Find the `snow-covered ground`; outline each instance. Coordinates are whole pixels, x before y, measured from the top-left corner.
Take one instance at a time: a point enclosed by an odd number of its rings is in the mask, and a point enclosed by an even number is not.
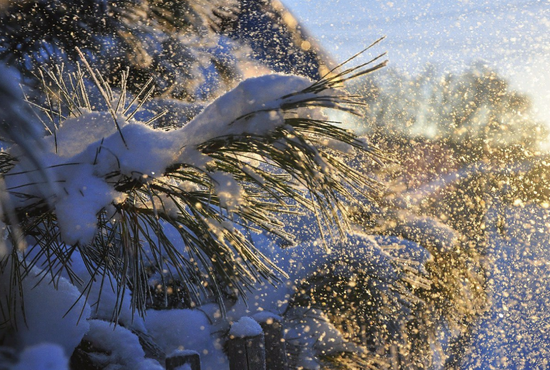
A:
[[[445,71],[462,70],[471,63],[482,61],[510,80],[514,87],[530,95],[533,99],[535,111],[540,119],[550,124],[550,111],[547,107],[550,100],[550,60],[547,56],[550,51],[550,0],[482,0],[478,1],[428,0],[389,1],[319,0],[282,0],[285,4],[338,63],[356,53],[381,36],[388,36],[379,50],[388,50],[390,65],[411,73],[421,71],[428,62],[434,64]]]
[[[492,304],[491,310],[484,316],[474,332],[469,350],[463,364],[462,369],[546,369],[550,364],[550,341],[548,335],[550,324],[550,210],[533,205],[522,207],[510,207],[499,212],[494,209],[493,221],[498,221],[499,228],[494,227],[498,222],[492,223],[489,233],[489,277],[489,287]]]
[[[541,121],[550,124],[550,58],[550,2],[546,0],[423,1],[419,0],[399,1],[307,0],[283,1],[305,27],[333,57],[339,63],[382,35],[388,36],[380,49],[388,51],[389,65],[411,74],[422,71],[427,63],[434,64],[443,71],[455,71],[480,61],[496,70],[511,82],[513,87],[529,95],[532,99],[535,113]],[[531,206],[524,208],[514,207],[502,212],[506,227],[499,232],[496,228],[490,231],[490,256],[495,262],[490,264],[490,285],[493,307],[483,319],[473,336],[470,351],[463,365],[464,369],[535,369],[547,368],[550,355],[549,325],[550,319],[550,257],[549,210]]]

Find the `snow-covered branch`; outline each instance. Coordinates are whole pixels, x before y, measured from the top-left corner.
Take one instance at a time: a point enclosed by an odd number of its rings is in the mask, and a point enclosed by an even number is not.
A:
[[[245,294],[246,288],[261,278],[274,279],[284,274],[255,248],[248,234],[257,231],[267,232],[286,245],[293,242],[280,219],[280,215],[300,209],[315,213],[322,233],[331,224],[344,235],[348,225],[347,204],[358,190],[369,198],[379,184],[345,164],[341,153],[336,155],[335,148],[349,153],[359,149],[375,161],[383,157],[377,150],[325,117],[319,108],[330,108],[353,112],[354,99],[334,87],[348,78],[361,73],[354,69],[327,77],[315,83],[303,77],[273,74],[247,80],[214,101],[191,121],[177,129],[161,130],[134,119],[144,99],[127,100],[125,88],[127,75],[123,75],[122,90],[114,90],[102,80],[99,74],[86,66],[108,109],[98,112],[89,99],[83,71],[69,76],[50,74],[59,91],[48,102],[58,99],[69,115],[47,106],[40,109],[59,121],[51,134],[42,140],[44,148],[41,159],[51,184],[30,180],[37,167],[16,147],[12,148],[6,160],[15,163],[3,176],[26,235],[33,235],[43,254],[52,254],[62,267],[47,269],[53,276],[70,267],[70,251],[76,248],[84,255],[91,271],[103,271],[116,277],[119,284],[136,283],[146,278],[146,269],[168,270],[179,275],[196,298],[213,293],[219,300],[226,286]],[[146,299],[134,291],[133,306],[142,309]],[[180,241],[175,241],[170,234],[176,234]],[[144,86],[143,96],[150,95]]]

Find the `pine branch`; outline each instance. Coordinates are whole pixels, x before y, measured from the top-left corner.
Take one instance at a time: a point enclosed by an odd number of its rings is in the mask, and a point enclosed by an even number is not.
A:
[[[233,117],[226,117],[226,123],[204,120],[212,113],[208,109],[181,130],[149,132],[152,141],[168,135],[184,138],[183,146],[164,149],[182,152],[159,173],[145,174],[138,168],[127,168],[123,166],[134,154],[131,140],[132,128],[140,126],[131,120],[151,93],[147,83],[134,98],[126,95],[128,71],[121,73],[121,91],[115,91],[84,61],[87,70],[66,75],[61,69],[43,74],[53,81],[44,93],[49,94],[48,104],[40,109],[53,121],[54,133],[62,130],[67,121],[86,116],[90,110],[87,78],[91,78],[99,89],[116,127],[116,135],[97,139],[95,154],[87,161],[81,153],[47,169],[63,175],[63,166],[93,166],[95,176],[114,191],[125,196],[106,205],[97,213],[97,230],[91,243],[68,246],[63,236],[63,226],[58,218],[59,206],[51,207],[71,193],[54,193],[49,200],[31,190],[39,184],[19,182],[10,191],[22,201],[16,212],[25,216],[24,233],[34,237],[39,250],[34,258],[16,260],[24,272],[45,261],[41,267],[53,282],[63,273],[78,281],[79,277],[71,272],[71,254],[77,248],[92,278],[83,282],[83,299],[88,299],[91,280],[101,277],[101,285],[108,281],[114,285],[119,298],[112,317],[116,323],[125,289],[132,289],[132,306],[142,313],[153,294],[146,282],[152,271],[165,273],[181,282],[188,299],[195,304],[211,297],[224,309],[225,297],[237,294],[243,296],[261,279],[276,283],[286,275],[253,245],[248,234],[261,231],[275,237],[281,245],[291,245],[293,241],[280,219],[281,215],[305,210],[316,213],[320,230],[334,230],[344,238],[349,228],[348,204],[360,194],[374,202],[380,189],[378,182],[351,168],[329,145],[332,141],[364,153],[374,161],[382,161],[385,155],[331,121],[308,118],[303,110],[324,107],[353,112],[357,101],[332,87],[348,78],[354,78],[372,69],[367,65],[346,70],[334,77],[328,77],[307,86],[304,80],[292,80],[295,85],[307,87],[281,96],[267,97],[264,104]],[[25,175],[6,162],[4,178],[15,180]],[[256,131],[245,128],[252,119],[262,121],[267,128]],[[64,189],[72,189],[71,177],[58,180]],[[246,93],[245,84],[227,95]],[[122,141],[123,149],[113,146],[117,136]],[[268,120],[271,114],[282,119],[273,123]],[[172,241],[169,233],[180,235],[178,242]],[[106,163],[112,163],[108,170],[99,170]]]

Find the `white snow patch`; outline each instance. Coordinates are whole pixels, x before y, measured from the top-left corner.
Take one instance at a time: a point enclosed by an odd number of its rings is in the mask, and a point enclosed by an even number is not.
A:
[[[12,367],[11,370],[69,370],[69,362],[64,353],[64,349],[59,345],[48,343],[44,343],[28,347],[21,353],[19,363]]]
[[[111,115],[107,112],[91,112],[84,110],[82,115],[77,117],[71,117],[64,121],[56,132],[56,136],[49,136],[44,139],[45,149],[62,157],[72,157],[82,152],[85,148],[94,143],[99,139],[112,135],[117,129],[114,121]]]
[[[23,297],[25,308],[25,314],[19,309],[16,314],[15,323],[17,330],[14,334],[8,334],[6,345],[13,346],[19,350],[43,343],[50,343],[62,347],[66,356],[70,356],[88,330],[89,326],[86,320],[90,314],[90,309],[80,297],[80,292],[64,278],[60,277],[57,283],[57,290],[48,277],[42,280],[41,271],[37,268],[33,268],[22,282]],[[8,292],[10,281],[6,272],[0,278],[0,292]],[[4,312],[8,312],[7,304],[3,296],[0,306]]]
[[[115,326],[108,322],[97,320],[90,320],[90,331],[85,335],[84,339],[88,340],[98,348],[106,351],[108,353],[94,356],[94,358],[105,369],[113,370],[122,368],[129,369],[141,369],[143,370],[162,369],[162,366],[153,360],[145,358],[145,354],[139,342],[138,337],[129,330],[120,326]]]
[[[350,155],[355,153],[353,146],[347,143],[345,143],[341,141],[329,138],[325,138],[321,143],[325,146],[333,150],[340,152],[344,154],[350,154]]]
[[[211,326],[209,321],[205,314],[200,310],[178,309],[171,310],[148,310],[146,314],[145,323],[148,334],[152,336],[156,344],[160,346],[165,353],[174,353],[174,351],[183,350],[193,351],[201,354],[201,369],[206,370],[221,370],[228,369],[228,362],[223,350],[221,342],[215,335],[211,335]]]
[[[306,78],[286,75],[272,74],[248,79],[242,82],[230,92],[220,97],[207,107],[181,130],[186,132],[186,137],[194,143],[200,143],[221,135],[227,135],[247,133],[254,134],[264,134],[284,123],[278,113],[282,101],[278,99],[290,93],[298,92],[310,86],[312,82]],[[259,119],[252,119],[251,112],[263,111]]]
[[[254,319],[249,317],[243,316],[235,323],[231,327],[229,334],[231,336],[237,337],[239,338],[252,337],[260,335],[264,332],[261,327]]]
[[[100,284],[101,277],[95,276],[96,281],[91,286],[87,286],[92,278],[85,264],[78,249],[72,253],[70,266],[72,273],[82,281],[73,280],[72,289],[76,297],[85,292],[87,295],[87,303],[89,306],[81,321],[85,323],[85,319],[98,319],[109,321],[113,320],[113,313],[116,309],[118,313],[118,323],[129,329],[146,332],[143,319],[132,310],[130,290],[126,289],[123,295],[117,299],[116,289],[114,286],[114,277],[106,275],[104,284]],[[36,259],[36,264],[40,266],[48,263],[48,257],[45,253],[39,259],[37,254],[41,248],[37,246],[28,249],[25,259],[30,260]],[[60,274],[68,284],[69,276],[66,271],[62,271]],[[94,248],[91,246],[84,246],[83,248]],[[122,307],[117,307],[121,302],[122,298]]]
[[[201,355],[196,351],[192,350],[176,349],[168,356],[167,357],[182,356],[197,355]]]
[[[221,206],[229,210],[233,210],[243,203],[243,195],[244,191],[238,182],[229,174],[222,172],[215,172],[210,175],[214,183],[215,188],[215,192],[219,198]]]
[[[61,236],[66,243],[73,245],[77,243],[84,244],[90,243],[95,235],[97,227],[97,214],[107,205],[116,200],[120,201],[125,198],[121,193],[117,192],[108,184],[104,180],[94,176],[92,165],[84,165],[75,166],[70,174],[70,179],[67,178],[66,186],[63,186],[64,193],[61,193],[56,203],[56,213],[60,228]]]
[[[281,322],[282,321],[282,317],[278,315],[268,311],[260,311],[252,316],[253,319],[257,322],[261,324],[263,323],[267,323],[274,320]]]
[[[245,165],[240,169],[249,176],[251,177],[251,179],[260,185],[265,185],[266,182],[264,178],[259,174],[252,169]]]

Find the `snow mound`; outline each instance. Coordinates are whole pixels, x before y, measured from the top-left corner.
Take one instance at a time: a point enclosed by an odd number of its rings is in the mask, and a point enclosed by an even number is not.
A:
[[[145,358],[145,354],[137,336],[127,329],[120,326],[115,326],[111,323],[98,320],[90,320],[90,331],[85,335],[84,340],[90,341],[94,346],[106,352],[94,354],[94,360],[103,368],[108,370],[123,369],[159,370],[163,368],[157,361]]]
[[[239,338],[252,337],[257,336],[262,334],[262,329],[258,322],[253,319],[249,317],[243,316],[235,323],[231,327],[229,334],[231,336]]]
[[[19,363],[12,367],[11,370],[69,370],[69,362],[64,353],[64,349],[59,345],[47,343],[37,345],[28,347],[21,353]]]
[[[214,333],[211,333],[211,326],[209,321],[205,314],[200,310],[178,309],[170,310],[148,310],[146,314],[145,323],[148,334],[152,336],[155,342],[167,355],[176,351],[192,351],[201,354],[201,369],[206,370],[219,370],[228,368],[228,364],[227,359],[223,353],[221,341]]]
[[[43,279],[43,272],[37,268],[33,268],[22,282],[22,287],[25,312],[18,310],[15,319],[14,325],[17,329],[14,334],[8,334],[8,342],[4,345],[11,345],[20,350],[43,343],[49,343],[63,349],[65,355],[70,356],[90,327],[86,320],[90,314],[90,309],[80,297],[80,292],[64,278],[60,277],[55,287],[47,277]],[[0,291],[8,292],[10,280],[3,275],[0,279]],[[8,312],[5,300],[0,303],[3,312]]]

